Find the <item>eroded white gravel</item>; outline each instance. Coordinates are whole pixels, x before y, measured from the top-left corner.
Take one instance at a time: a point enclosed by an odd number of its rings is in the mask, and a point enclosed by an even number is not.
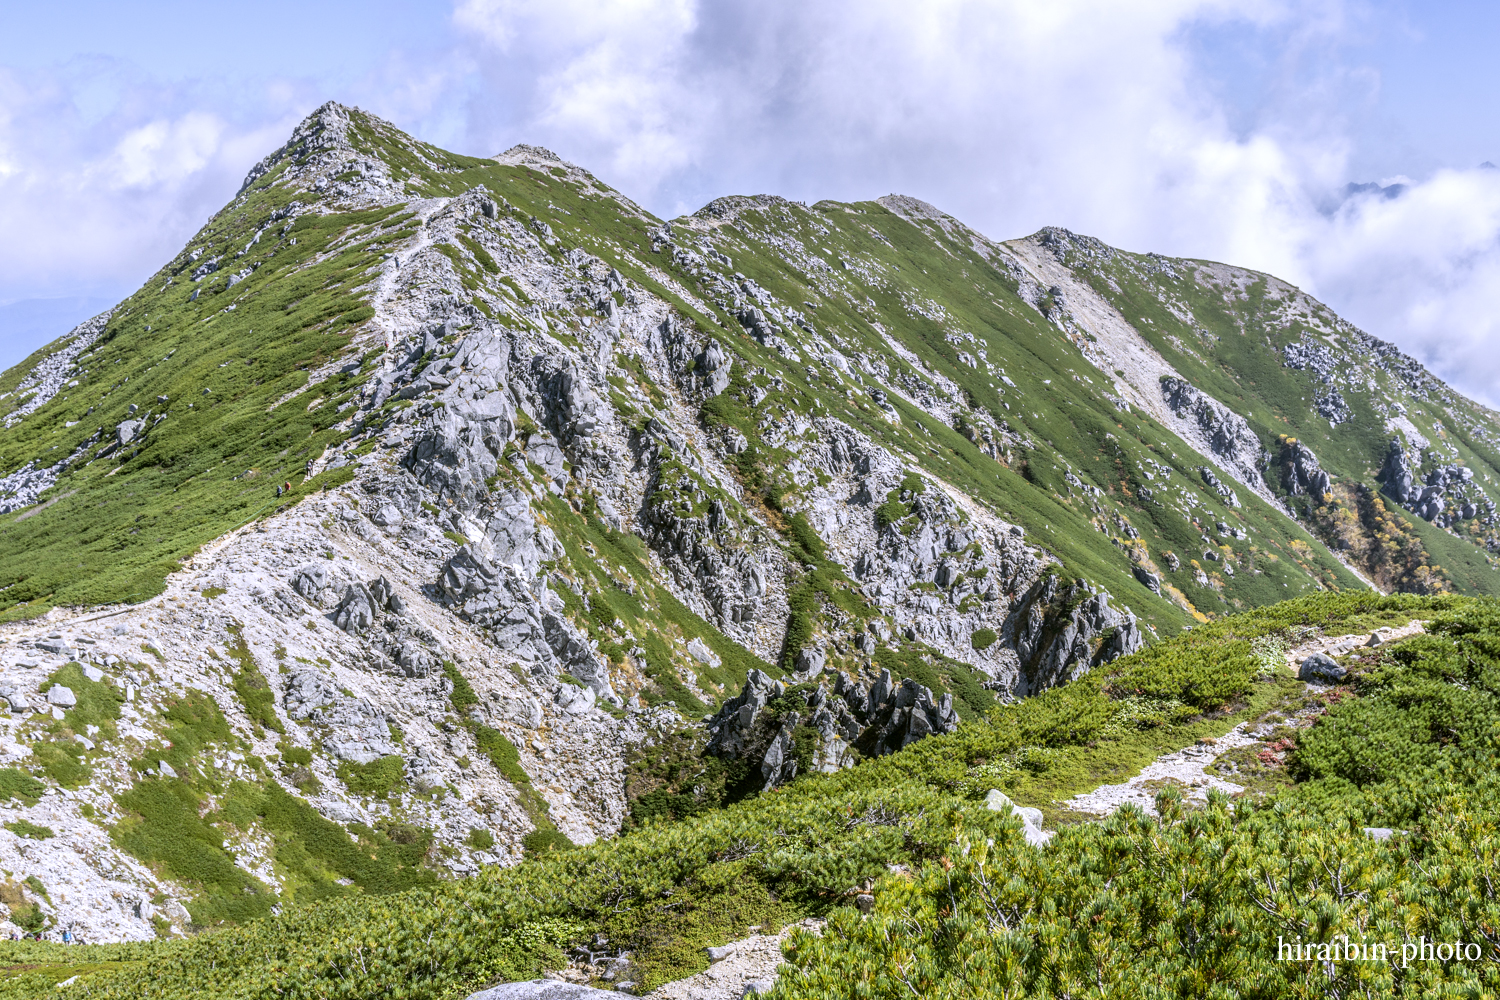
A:
[[[782,944],[790,933],[799,928],[819,931],[824,921],[809,919],[789,926],[776,935],[759,934],[731,943],[734,952],[696,975],[666,984],[645,995],[656,1000],[740,1000],[750,983],[773,984],[777,978],[779,966],[783,963]]]
[[[1232,795],[1245,791],[1244,787],[1210,773],[1206,770],[1225,754],[1262,741],[1270,736],[1273,726],[1243,722],[1222,736],[1159,757],[1126,782],[1101,786],[1089,792],[1076,795],[1062,804],[1073,811],[1106,816],[1127,804],[1134,804],[1148,815],[1156,815],[1154,803],[1157,792],[1168,783],[1182,786],[1185,802],[1201,804],[1206,802],[1209,791],[1216,790]],[[1288,668],[1295,674],[1302,660],[1316,653],[1337,657],[1370,643],[1372,632],[1310,638],[1287,651],[1285,657]],[[1423,632],[1427,622],[1418,620],[1396,628],[1381,628],[1374,631],[1384,645]],[[1321,687],[1309,683],[1309,688]]]

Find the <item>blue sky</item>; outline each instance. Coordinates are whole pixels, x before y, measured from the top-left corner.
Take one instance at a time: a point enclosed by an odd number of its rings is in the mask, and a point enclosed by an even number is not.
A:
[[[277,146],[300,117],[329,97],[366,108],[441,146],[483,156],[523,141],[547,145],[596,172],[662,216],[678,215],[720,194],[770,191],[801,199],[874,197],[894,190],[925,198],[995,237],[1010,238],[1056,223],[1131,249],[1219,259],[1271,271],[1300,284],[1373,333],[1395,341],[1471,395],[1500,404],[1500,172],[1478,167],[1500,159],[1500,103],[1493,100],[1492,55],[1500,36],[1500,5],[1272,0],[1141,0],[1135,3],[1009,0],[801,0],[457,0],[453,2],[263,3],[10,3],[0,38],[0,364],[10,364],[91,311],[130,292],[232,196],[249,165]],[[1343,196],[1347,183],[1398,180],[1409,188],[1395,201]]]

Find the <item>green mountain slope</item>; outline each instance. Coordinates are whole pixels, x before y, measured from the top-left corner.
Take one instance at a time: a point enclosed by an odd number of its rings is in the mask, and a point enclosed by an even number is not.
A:
[[[1113,664],[1103,685],[1076,683],[996,712],[989,720],[834,776],[822,776],[708,815],[426,890],[385,897],[326,901],[187,942],[71,948],[0,942],[9,996],[51,996],[62,977],[88,996],[371,996],[446,997],[561,966],[577,944],[614,957],[639,991],[704,967],[703,947],[811,913],[830,920],[822,936],[795,935],[776,997],[845,997],[853,987],[868,995],[1031,996],[1170,989],[1175,994],[1272,997],[1335,989],[1383,995],[1488,989],[1499,953],[1490,935],[1496,902],[1484,887],[1492,840],[1495,608],[1491,600],[1322,595],[1232,617]],[[1309,692],[1286,676],[1253,679],[1254,667],[1220,690],[1231,698],[1280,688],[1279,708],[1312,708],[1316,723],[1257,746],[1282,790],[1264,802],[1211,795],[1206,805],[1186,806],[1181,788],[1163,788],[1152,817],[1130,808],[1103,822],[1064,826],[1043,850],[1026,845],[1019,820],[984,807],[997,759],[1026,747],[1087,754],[1120,738],[1118,685],[1141,684],[1185,698],[1207,676],[1226,678],[1218,651],[1296,635],[1337,634],[1408,621],[1415,614],[1429,621],[1431,633],[1355,657],[1351,685]],[[1390,950],[1371,960],[1278,960],[1277,939],[1315,948],[1346,937]],[[1168,740],[1226,730],[1246,709],[1166,727]],[[1465,945],[1465,960],[1413,960],[1424,942]],[[854,904],[861,890],[873,896],[868,918]]]
[[[1026,301],[1007,251],[935,212],[898,214],[878,204],[800,206],[773,199],[724,199],[678,225],[674,242],[652,218],[573,167],[539,169],[441,154],[356,114],[349,141],[356,158],[322,193],[299,192],[295,154],[260,173],[166,268],[112,312],[99,339],[74,364],[69,383],[39,407],[23,387],[35,358],[4,375],[12,416],[0,455],[9,469],[42,468],[89,445],[43,500],[70,493],[37,521],[18,511],[0,531],[7,607],[94,603],[149,595],[167,569],[198,545],[266,507],[264,495],[236,475],[299,480],[307,460],[340,437],[341,406],[366,377],[358,368],[325,382],[329,358],[352,364],[380,343],[368,326],[373,262],[421,242],[420,225],[398,206],[286,217],[287,206],[301,199],[361,205],[373,200],[358,156],[391,165],[380,199],[444,196],[483,186],[515,212],[551,226],[559,255],[575,247],[597,254],[708,330],[729,330],[746,360],[790,381],[798,409],[817,404],[1023,524],[1076,571],[1134,600],[1154,622],[1181,618],[1128,578],[1129,561],[1094,551],[1098,533],[1132,549],[1115,520],[1150,522],[1140,563],[1163,574],[1195,607],[1212,614],[1321,585],[1353,585],[1349,574],[1301,532],[1246,495],[1247,508],[1233,511],[1198,480],[1205,458],[1182,446],[1168,429],[1112,406],[1116,377],[1091,365],[1071,341],[1091,333],[1054,304]],[[1333,427],[1317,413],[1317,373],[1287,366],[1281,350],[1305,334],[1359,337],[1324,308],[1273,279],[1216,265],[1137,257],[1105,248],[1104,262],[1085,256],[1078,272],[1184,378],[1243,415],[1269,451],[1285,433],[1310,445],[1338,481],[1369,484],[1384,460],[1394,406],[1412,407],[1411,424],[1431,442],[1424,463],[1458,462],[1491,477],[1493,415],[1454,394],[1398,354],[1371,355],[1355,344],[1333,373],[1355,415]],[[1441,530],[1396,514],[1441,566],[1439,578],[1463,591],[1488,591],[1494,585],[1487,556],[1453,540],[1484,544],[1493,534],[1492,514]],[[450,295],[493,312],[519,304],[514,293],[459,240],[437,244],[460,261]],[[1134,495],[1159,462],[1193,498],[1197,528],[1156,511]],[[769,322],[802,348],[812,369],[751,341],[734,314],[756,307],[747,280],[771,303]],[[1232,557],[1251,571],[1230,579],[1201,555],[1226,542],[1211,529],[1224,518],[1262,533]],[[151,432],[99,461],[134,405]],[[890,424],[863,390],[879,378],[908,419]],[[313,411],[274,405],[311,382],[325,399]],[[1088,497],[1066,479],[1070,473],[1107,494]],[[1185,569],[1167,569],[1164,552],[1175,553]]]
[[[1257,677],[1265,632],[1221,631],[1225,617],[1317,594],[1337,608],[1459,607],[1376,600],[1370,587],[1429,597],[1494,593],[1494,416],[1276,279],[1219,265],[1128,254],[1059,230],[998,244],[913,198],[805,206],[769,196],[721,198],[689,217],[660,221],[580,168],[530,146],[482,160],[438,151],[364,112],[328,104],[253,170],[235,198],[134,296],[0,376],[0,693],[10,711],[0,716],[0,871],[35,867],[39,884],[5,882],[11,919],[125,942],[243,923],[326,898],[382,896],[676,818],[730,825],[720,811],[966,725],[983,728],[1017,698],[1033,721],[967,762],[1044,808],[1267,708],[1285,692]],[[589,921],[560,904],[521,960],[520,970]],[[1184,667],[1167,640],[1231,634],[1234,642]]]

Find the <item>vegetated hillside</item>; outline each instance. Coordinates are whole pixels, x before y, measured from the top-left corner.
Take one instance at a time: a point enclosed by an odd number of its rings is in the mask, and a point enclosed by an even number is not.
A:
[[[1027,240],[1009,243],[1041,282],[1051,282],[1055,318],[1103,368],[1116,370],[1121,383],[1147,407],[1175,409],[1191,423],[1201,423],[1201,410],[1182,405],[1192,394],[1168,390],[1161,381],[1177,375],[1242,417],[1257,440],[1259,481],[1247,468],[1242,480],[1262,484],[1322,539],[1386,590],[1493,592],[1494,553],[1500,551],[1495,498],[1500,482],[1496,413],[1459,395],[1394,346],[1355,328],[1318,302],[1276,277],[1216,263],[1125,253],[1063,230],[1048,229]]]
[[[1388,352],[1358,393],[1344,380],[1344,406],[1387,407],[1403,445],[1367,440],[1379,483],[1317,434],[1329,417],[1289,404],[1323,347],[1284,348],[1291,312],[1262,317],[1242,271],[1122,254],[1069,235],[998,245],[911,198],[807,207],[772,197],[726,198],[668,224],[547,150],[521,146],[492,159],[461,158],[419,142],[366,113],[326,104],[251,173],[235,199],[138,293],[4,375],[0,536],[0,751],[0,869],[32,875],[5,888],[12,923],[127,941],[230,925],[327,897],[388,893],[614,835],[627,826],[698,815],[985,718],[1001,703],[1075,681],[1098,688],[1099,668],[1183,628],[1303,593],[1361,590],[1360,572],[1396,590],[1490,592],[1484,452],[1447,453],[1437,425],[1415,422],[1414,384],[1468,419],[1468,441],[1490,434],[1489,418]],[[1130,295],[1255,343],[1253,377],[1279,415],[1156,348]],[[1095,771],[1059,769],[1037,799],[1082,790]],[[1211,706],[1201,693],[1141,709],[1150,719]],[[1171,746],[1136,744],[1110,767],[1138,766]]]
[[[574,944],[630,956],[623,968],[640,991],[705,966],[702,947],[807,914],[828,916],[823,936],[799,935],[774,995],[783,997],[1108,995],[1156,990],[1166,995],[1277,997],[1306,994],[1437,995],[1439,989],[1492,990],[1496,964],[1493,831],[1500,611],[1491,599],[1382,597],[1367,593],[1313,596],[1228,618],[1117,661],[1079,681],[992,711],[987,719],[835,775],[817,776],[728,808],[438,886],[390,896],[327,900],[188,941],[72,948],[0,942],[10,996],[50,996],[58,979],[78,975],[69,988],[91,997],[442,997],[560,967]],[[1310,727],[1278,729],[1253,749],[1264,793],[1188,807],[1179,788],[1164,788],[1154,817],[1129,808],[1102,822],[1064,825],[1043,849],[1026,845],[1017,818],[986,810],[982,798],[997,784],[1024,801],[1049,783],[1048,757],[1066,771],[1105,769],[1151,746],[1219,735],[1245,718],[1271,726],[1294,715],[1312,718]],[[1281,651],[1309,635],[1337,635],[1402,624],[1418,615],[1428,634],[1355,654],[1347,684],[1313,690],[1289,677]],[[1277,941],[1324,946],[1347,935],[1354,943],[1387,945],[1387,957],[1368,961],[1277,960]],[[1420,940],[1464,943],[1466,960],[1401,960],[1402,947]],[[854,905],[858,890],[874,896],[867,918]]]

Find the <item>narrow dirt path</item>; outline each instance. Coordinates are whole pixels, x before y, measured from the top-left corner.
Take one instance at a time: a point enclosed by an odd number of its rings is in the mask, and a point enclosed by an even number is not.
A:
[[[1158,791],[1168,783],[1183,785],[1185,800],[1199,803],[1205,802],[1209,791],[1215,789],[1232,795],[1245,791],[1244,787],[1209,773],[1205,770],[1227,752],[1264,741],[1274,727],[1243,722],[1222,737],[1199,743],[1160,757],[1127,782],[1100,786],[1092,791],[1076,795],[1062,804],[1074,812],[1106,816],[1125,804],[1135,804],[1148,815],[1155,815],[1154,801]]]
[[[1228,753],[1269,739],[1277,727],[1306,728],[1322,707],[1316,706],[1274,723],[1242,722],[1226,734],[1159,757],[1126,782],[1101,786],[1059,804],[1074,812],[1105,817],[1127,803],[1140,807],[1147,815],[1155,815],[1154,800],[1158,791],[1170,782],[1182,786],[1186,802],[1204,804],[1211,789],[1234,795],[1246,789],[1207,770]],[[1424,632],[1427,622],[1418,620],[1401,627],[1377,629],[1373,632],[1308,638],[1283,654],[1288,670],[1295,676],[1302,659],[1319,652],[1335,658],[1370,643],[1377,636],[1381,645]],[[1327,685],[1308,683],[1308,690],[1319,690]]]

